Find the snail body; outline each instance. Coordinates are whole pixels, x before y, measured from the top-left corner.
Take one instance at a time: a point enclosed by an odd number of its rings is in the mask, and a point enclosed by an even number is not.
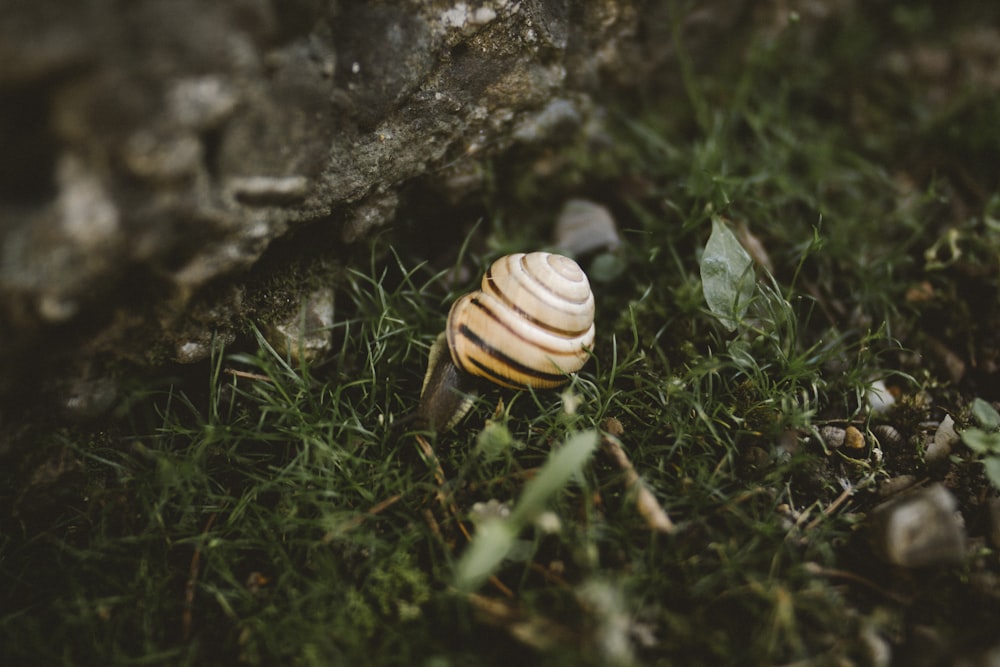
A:
[[[462,296],[451,307],[445,332],[432,348],[418,413],[430,427],[440,431],[449,429],[465,414],[471,402],[467,397],[474,378],[483,378],[495,384],[512,389],[551,388],[563,384],[586,363],[594,338],[594,298],[585,274],[576,262],[565,256],[544,252],[509,254],[493,263],[482,279],[481,289]]]

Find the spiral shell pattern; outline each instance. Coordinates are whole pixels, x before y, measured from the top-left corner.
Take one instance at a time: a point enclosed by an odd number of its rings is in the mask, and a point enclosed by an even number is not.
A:
[[[550,388],[566,383],[568,374],[578,371],[585,363],[594,339],[594,299],[586,275],[576,262],[565,256],[543,252],[510,254],[495,261],[483,278],[480,290],[465,295],[455,302],[448,316],[447,337],[452,359],[457,366],[467,372],[510,388]]]

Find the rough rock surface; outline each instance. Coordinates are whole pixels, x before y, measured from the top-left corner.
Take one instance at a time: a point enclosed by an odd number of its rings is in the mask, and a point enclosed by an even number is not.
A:
[[[658,60],[642,49],[668,34],[665,4],[632,0],[563,0],[227,1],[143,0],[122,4],[106,0],[5,2],[0,8],[0,395],[20,394],[50,376],[85,378],[91,370],[124,360],[139,365],[204,359],[214,332],[230,336],[249,298],[241,277],[276,240],[307,224],[325,226],[328,238],[350,243],[393,217],[400,187],[411,178],[541,138],[563,123],[581,123],[594,109],[594,93],[604,85],[628,87]]]

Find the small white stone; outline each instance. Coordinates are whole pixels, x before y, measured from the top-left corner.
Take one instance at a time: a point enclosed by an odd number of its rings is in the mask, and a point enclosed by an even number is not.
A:
[[[961,516],[957,511],[957,500],[942,484],[934,484],[880,505],[872,513],[872,521],[876,531],[874,538],[879,551],[890,563],[905,567],[922,567],[952,565],[962,561],[965,549],[965,533]]]
[[[493,8],[484,6],[477,9],[475,11],[472,15],[470,22],[476,24],[485,24],[495,19],[497,15],[495,10]]]
[[[895,398],[888,389],[882,380],[877,380],[870,385],[866,393],[866,399],[873,414],[880,414],[886,412],[895,404]]]
[[[946,415],[939,425],[932,440],[928,444],[925,453],[925,462],[932,463],[943,460],[949,456],[954,445],[959,441],[960,437],[954,427],[954,421],[950,415]]]
[[[618,247],[621,243],[613,217],[607,207],[582,199],[571,199],[565,203],[557,219],[553,235],[553,239],[559,251],[574,256],[602,249],[612,251]]]
[[[464,26],[468,19],[468,8],[465,2],[460,2],[455,5],[441,14],[441,21],[444,26],[448,28],[460,28]]]
[[[330,332],[333,325],[335,300],[333,287],[321,287],[313,292],[304,299],[301,307],[284,319],[273,324],[267,331],[268,340],[279,354],[286,355],[296,361],[314,359],[329,349],[330,343]]]
[[[210,345],[204,342],[198,341],[188,341],[178,346],[175,355],[176,360],[181,363],[192,363],[200,361],[208,357],[210,352]]]
[[[846,436],[846,430],[837,426],[826,425],[819,429],[820,436],[827,447],[834,449],[840,448],[844,443]]]

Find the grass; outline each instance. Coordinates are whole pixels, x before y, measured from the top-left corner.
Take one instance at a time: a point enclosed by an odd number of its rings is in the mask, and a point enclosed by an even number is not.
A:
[[[800,43],[795,29],[755,41],[746,62],[703,71],[685,62],[687,108],[673,100],[615,114],[608,124],[615,144],[600,155],[571,145],[572,167],[533,185],[520,164],[493,164],[482,224],[456,243],[440,267],[402,250],[416,234],[404,224],[373,242],[370,261],[356,264],[339,285],[334,351],[313,363],[297,363],[276,353],[250,322],[245,340],[216,348],[210,365],[182,378],[156,378],[99,425],[33,430],[39,452],[60,453],[30,474],[9,470],[0,551],[0,644],[9,664],[365,664],[488,665],[523,660],[539,664],[877,664],[880,651],[915,660],[915,634],[934,627],[941,652],[989,647],[1000,614],[988,586],[973,583],[999,571],[980,499],[994,495],[975,453],[959,449],[945,468],[923,466],[918,424],[951,412],[965,428],[974,396],[994,400],[980,371],[950,377],[932,341],[987,356],[996,352],[998,262],[997,183],[979,163],[997,152],[978,147],[966,168],[954,169],[958,154],[933,171],[911,157],[920,145],[941,153],[943,136],[996,132],[986,124],[957,125],[986,95],[960,89],[946,108],[934,108],[892,75],[865,65],[886,55],[869,25],[886,22],[885,42],[902,49],[933,34],[926,12],[868,8],[870,22],[844,19],[831,37]],[[543,234],[563,197],[580,192],[582,183],[615,211],[625,242],[616,255],[585,259],[596,293],[598,334],[593,360],[563,392],[486,393],[458,429],[432,440],[445,485],[402,418],[415,408],[427,354],[450,304],[496,254],[547,244]],[[902,474],[952,481],[976,547],[962,566],[910,574],[880,564],[865,542],[864,515],[879,502],[878,483]],[[759,270],[748,307],[732,333],[704,303],[700,266],[714,216],[747,228],[766,250],[773,269]],[[908,436],[895,448],[872,440],[861,453],[828,450],[818,428],[851,420],[865,428],[886,421]],[[597,439],[615,432],[639,477],[677,526],[671,534],[651,529],[622,468]],[[899,406],[887,415],[872,415],[864,398],[871,381],[882,379],[899,392]],[[923,254],[944,238],[958,239],[941,264],[927,263]],[[843,79],[863,67],[871,80]],[[929,286],[930,297],[912,296],[915,286]]]

